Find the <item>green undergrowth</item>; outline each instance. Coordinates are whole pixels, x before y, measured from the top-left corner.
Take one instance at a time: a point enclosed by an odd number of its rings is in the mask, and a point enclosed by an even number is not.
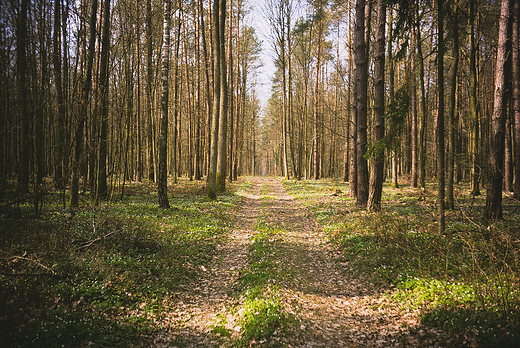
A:
[[[294,315],[287,312],[284,307],[279,285],[292,279],[291,270],[280,265],[284,258],[284,249],[281,236],[285,233],[283,229],[271,225],[263,218],[259,218],[253,226],[255,233],[251,240],[251,245],[249,249],[249,263],[240,280],[239,286],[241,307],[237,310],[239,314],[238,324],[241,328],[241,336],[237,343],[238,347],[249,347],[256,344],[263,346],[281,346],[280,340],[288,331],[295,321]]]
[[[444,340],[454,346],[520,347],[520,259],[520,226],[519,203],[506,198],[504,202],[504,221],[495,223],[483,222],[480,217],[485,198],[471,198],[467,187],[457,190],[457,209],[447,211],[447,228],[443,234],[439,234],[436,221],[435,187],[429,184],[424,191],[406,186],[396,189],[385,186],[383,191],[382,212],[369,214],[355,206],[355,201],[347,196],[348,188],[345,184],[322,180],[309,182],[283,181],[287,191],[304,204],[328,233],[331,242],[343,251],[343,256],[356,271],[365,275],[382,289],[395,288],[390,297],[404,309],[418,309],[421,314],[421,326],[439,328],[448,334]]]
[[[203,183],[181,180],[180,184],[170,186],[170,209],[166,210],[158,208],[155,184],[133,183],[125,188],[126,196],[114,202],[93,205],[87,193],[82,196],[82,204],[72,212],[61,207],[59,194],[47,194],[40,219],[28,218],[22,205],[2,212],[0,231],[0,347],[72,347],[76,346],[121,347],[134,345],[143,336],[161,329],[158,323],[162,311],[167,308],[176,295],[197,281],[202,269],[212,260],[213,251],[223,240],[230,225],[231,210],[235,208],[238,198],[232,193],[222,195],[214,202],[206,199]]]

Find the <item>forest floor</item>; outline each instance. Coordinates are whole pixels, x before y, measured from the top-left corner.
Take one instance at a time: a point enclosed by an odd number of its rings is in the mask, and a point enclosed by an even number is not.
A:
[[[152,183],[129,183],[124,187],[115,185],[110,201],[96,205],[88,193],[81,194],[81,206],[73,210],[65,206],[63,192],[48,192],[36,211],[31,200],[10,202],[9,191],[0,196],[0,347],[310,347],[520,347],[520,203],[504,195],[504,221],[491,222],[481,220],[485,196],[471,197],[467,185],[456,186],[456,209],[447,210],[447,230],[441,235],[436,226],[436,191],[434,183],[421,190],[404,185],[398,188],[384,187],[382,213],[366,213],[348,194],[348,184],[331,180],[288,180],[272,177],[241,177],[213,202],[205,197],[205,182],[183,179],[169,185],[170,209],[159,209],[156,200],[156,186]]]
[[[231,346],[246,335],[250,339],[241,343],[252,346],[323,347],[389,347],[398,346],[423,347],[438,347],[437,337],[444,337],[441,330],[420,328],[419,310],[407,308],[388,300],[394,286],[376,286],[367,280],[367,275],[358,273],[330,242],[326,233],[307,208],[288,194],[279,179],[270,177],[251,177],[251,185],[238,194],[243,197],[235,216],[234,225],[225,243],[216,249],[213,264],[204,273],[200,281],[179,294],[178,303],[165,314],[164,326],[171,328],[171,334],[160,334],[153,338],[153,345],[159,347],[180,346],[184,347]],[[261,285],[263,293],[254,295],[269,301],[273,296],[281,308],[274,309],[281,318],[273,322],[275,329],[268,334],[245,332],[248,328],[244,326],[244,311],[253,311],[264,320],[268,321],[257,308],[248,308],[246,292],[251,285],[240,281],[253,265],[249,249],[259,234],[264,232],[269,229],[267,251],[264,256],[273,269],[264,270],[269,278]]]

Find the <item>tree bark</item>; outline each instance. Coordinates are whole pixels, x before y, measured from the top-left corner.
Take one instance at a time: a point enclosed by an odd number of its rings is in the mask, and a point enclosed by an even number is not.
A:
[[[89,98],[92,86],[92,73],[95,49],[96,33],[96,23],[98,4],[98,0],[93,0],[91,4],[91,12],[89,34],[89,43],[86,64],[86,76],[83,85],[80,103],[80,111],[79,118],[75,134],[75,146],[72,167],[71,193],[70,202],[70,207],[77,207],[79,203],[79,179],[81,168],[81,159],[84,136],[84,127],[88,116]]]
[[[509,102],[508,115],[506,116],[505,137],[505,149],[504,172],[504,190],[507,194],[513,192],[513,165],[512,134],[512,127],[511,122],[514,118],[513,104],[512,99]],[[510,99],[513,95],[509,92],[508,96]]]
[[[365,36],[365,22],[366,18],[365,13],[365,0],[356,0],[356,15],[354,39],[355,49],[356,77],[356,87],[357,91],[356,100],[357,123],[357,194],[356,205],[360,207],[366,207],[368,199],[368,168],[367,161],[364,157],[366,152],[367,138],[367,121],[368,79],[367,44]]]
[[[386,37],[385,33],[386,17],[386,7],[385,0],[377,0],[376,32],[374,72],[375,77],[374,96],[374,141],[376,148],[373,158],[370,180],[370,189],[367,208],[368,212],[376,212],[381,210],[381,199],[384,174],[384,149],[378,144],[383,140],[385,132],[385,123],[384,119],[385,109],[385,43]]]
[[[505,129],[507,114],[508,92],[508,77],[511,71],[511,39],[512,21],[510,20],[511,0],[502,0],[500,14],[498,40],[498,48],[496,62],[495,81],[494,104],[493,112],[491,122],[489,148],[490,150],[489,159],[486,202],[486,206],[484,216],[485,219],[494,220],[502,219],[503,215],[502,210],[502,193],[504,156],[505,136]]]
[[[457,129],[455,113],[456,111],[457,74],[459,61],[459,41],[458,22],[459,18],[457,9],[452,9],[451,18],[453,34],[453,62],[450,77],[450,84],[451,88],[450,93],[450,99],[448,119],[449,125],[449,145],[447,167],[447,204],[449,208],[453,210],[455,208],[454,203],[454,192],[455,170],[456,135]]]
[[[153,105],[153,95],[152,91],[153,73],[153,66],[152,23],[152,13],[151,0],[146,0],[146,68],[147,72],[146,79],[146,107],[148,151],[147,155],[148,159],[148,172],[147,176],[149,181],[155,182],[155,172],[154,143],[155,145],[154,136],[154,118],[152,113]]]
[[[213,34],[213,48],[214,62],[213,69],[214,73],[213,82],[213,107],[211,127],[211,136],[210,157],[208,179],[208,198],[214,200],[217,198],[217,182],[216,178],[217,168],[218,144],[219,130],[221,95],[221,58],[220,15],[220,0],[215,0],[213,3],[213,11],[212,15],[213,19],[213,24],[212,28]]]
[[[322,42],[323,24],[322,15],[323,7],[322,1],[319,1],[316,16],[318,19],[317,45],[316,62],[315,84],[314,95],[314,107],[313,126],[314,134],[313,149],[314,153],[313,157],[314,161],[314,179],[320,179],[320,173],[321,151],[320,145],[321,136],[319,127],[321,115],[320,114],[320,104],[321,102],[320,97],[321,93],[319,81],[320,81],[320,76],[322,52]]]
[[[285,24],[285,18],[282,13],[279,18],[276,18],[277,22],[280,23],[280,33],[278,34],[280,39],[280,57],[282,80],[282,135],[283,157],[283,170],[286,181],[289,179],[289,167],[288,163],[289,159],[288,152],[288,101],[287,94],[288,96],[287,75],[287,57],[288,45],[286,42],[286,31],[290,30]],[[280,4],[281,9],[281,13],[289,11],[286,0]]]
[[[229,175],[229,182],[233,181],[233,168],[234,153],[233,149],[234,143],[234,135],[235,127],[234,129],[235,107],[235,84],[234,76],[235,74],[234,70],[233,55],[233,23],[232,10],[229,15],[231,16],[230,21],[228,39],[228,59],[229,93],[228,107],[229,113],[229,140],[228,153],[229,159],[226,164],[227,166],[227,175]],[[234,25],[236,26],[238,31],[238,25]],[[231,9],[233,6],[231,3]],[[239,6],[237,3],[237,7]],[[225,176],[224,179],[225,182]]]
[[[474,2],[470,2],[470,13],[469,17],[470,35],[469,39],[470,45],[469,64],[470,74],[469,97],[469,108],[471,123],[471,156],[472,160],[471,181],[471,196],[480,196],[480,183],[481,169],[479,148],[480,134],[480,121],[478,104],[477,99],[478,90],[477,79],[477,70],[476,66],[478,46],[475,41],[475,35],[476,5]]]
[[[414,24],[416,28],[416,38],[417,56],[419,71],[419,79],[421,95],[420,105],[421,111],[421,119],[420,124],[418,145],[419,169],[419,185],[421,188],[425,188],[426,167],[426,133],[427,125],[426,118],[427,114],[426,99],[424,58],[422,52],[422,42],[420,34],[420,21],[418,21]]]
[[[161,60],[162,65],[161,74],[162,85],[161,98],[160,131],[159,141],[158,186],[158,191],[159,207],[166,209],[170,208],[167,191],[167,156],[168,124],[169,83],[168,79],[169,75],[169,60],[171,17],[171,0],[164,0],[163,38]]]
[[[107,195],[107,132],[108,124],[109,102],[109,78],[108,74],[109,68],[110,25],[110,0],[104,0],[104,5],[102,39],[101,57],[100,78],[101,102],[101,117],[99,137],[99,143],[97,167],[96,203],[102,199],[106,199]]]
[[[21,140],[19,158],[19,168],[18,187],[21,194],[29,193],[29,159],[31,143],[30,138],[31,118],[29,114],[29,109],[27,105],[27,81],[26,72],[27,68],[26,49],[27,27],[27,20],[29,0],[22,0],[18,11],[16,38],[17,36],[17,44],[16,48],[17,58],[16,62],[17,82],[19,108],[21,124]]]
[[[389,102],[392,106],[394,104],[395,94],[395,70],[394,65],[395,67],[392,46],[391,42],[388,46],[389,73]],[[397,172],[398,164],[398,151],[397,146],[391,150],[390,162],[391,172],[391,188],[398,188],[398,170]]]
[[[195,103],[195,124],[194,159],[194,176],[195,180],[201,180],[202,176],[202,160],[203,156],[201,156],[201,126],[202,116],[201,112],[202,106],[202,88],[201,83],[200,44],[201,46],[200,33],[201,29],[200,22],[200,8],[197,3],[196,10],[195,27],[195,56],[194,58],[196,62],[196,83],[195,90],[196,94]]]
[[[177,1],[178,6],[173,17],[176,19],[177,27],[175,44],[174,61],[174,112],[172,146],[172,154],[171,163],[173,166],[173,183],[178,184],[178,178],[181,174],[181,152],[180,154],[181,149],[180,144],[182,143],[180,139],[181,135],[180,108],[180,96],[181,84],[179,80],[180,78],[180,69],[179,64],[180,54],[179,52],[180,48],[182,19],[180,14],[181,10],[180,5],[182,1]]]
[[[55,0],[54,7],[54,21],[53,44],[53,61],[56,86],[58,114],[57,113],[55,136],[56,141],[55,164],[55,187],[61,190],[64,186],[64,173],[63,162],[65,146],[65,120],[66,114],[63,93],[62,73],[61,54],[61,28],[62,24],[61,9],[61,0]]]
[[[136,1],[135,4],[136,30],[136,49],[135,47],[136,62],[136,99],[136,162],[137,181],[141,183],[144,171],[143,160],[142,129],[141,102],[141,39],[141,35],[140,6],[140,2]]]
[[[219,67],[221,76],[220,79],[220,112],[218,142],[218,158],[216,174],[216,179],[217,191],[224,192],[226,188],[227,155],[227,132],[228,102],[228,90],[227,73],[225,29],[226,13],[226,0],[218,0],[221,2],[220,7],[220,20],[219,24],[220,36],[220,65]]]
[[[416,76],[417,72],[416,65],[415,49],[412,49],[410,53],[411,75],[410,81],[411,101],[411,145],[411,187],[417,187],[418,171],[418,155],[417,151],[418,147],[418,121],[417,98],[417,81]],[[413,48],[417,40],[415,39],[416,33],[416,29],[414,25],[412,26],[410,44]]]
[[[350,125],[349,123],[350,131],[350,156],[349,171],[350,175],[349,186],[349,196],[357,199],[358,192],[358,188],[357,181],[358,183],[357,158],[357,109],[356,105],[357,97],[357,81],[354,81],[352,91],[353,91],[351,112]],[[353,76],[357,76],[355,65],[354,67],[354,74],[350,74]]]
[[[513,23],[513,79],[514,87],[513,85],[514,121],[514,132],[515,156],[514,160],[515,166],[514,191],[514,198],[520,201],[520,0],[515,0],[514,7],[514,13],[515,19]]]
[[[437,171],[438,191],[437,195],[438,215],[438,230],[441,235],[445,230],[445,155],[444,104],[444,5],[443,0],[437,0],[437,40],[438,44],[437,63],[437,81],[438,99],[437,130]]]
[[[206,141],[206,149],[207,147],[206,156],[206,160],[204,162],[206,167],[207,181],[210,182],[209,174],[210,170],[212,135],[212,131],[213,101],[214,95],[212,95],[212,87],[214,83],[214,77],[211,76],[212,70],[211,61],[208,54],[206,38],[206,34],[204,20],[204,12],[203,1],[199,0],[198,4],[199,8],[199,14],[198,18],[200,22],[200,31],[202,42],[202,48],[204,65],[205,83],[206,116],[206,128],[205,133],[207,134]]]

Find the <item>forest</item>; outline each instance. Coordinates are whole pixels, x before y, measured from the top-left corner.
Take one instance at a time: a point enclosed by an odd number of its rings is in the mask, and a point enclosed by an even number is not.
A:
[[[349,0],[143,0],[7,0],[0,2],[0,346],[12,347],[149,347],[275,347],[290,346],[385,347],[519,347],[520,338],[520,0]]]

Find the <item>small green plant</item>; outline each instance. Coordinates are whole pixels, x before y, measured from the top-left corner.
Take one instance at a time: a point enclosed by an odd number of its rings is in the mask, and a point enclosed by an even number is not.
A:
[[[288,320],[288,315],[286,314],[280,301],[275,295],[271,294],[271,296],[262,298],[247,298],[244,304],[242,317],[240,319],[239,323],[243,329],[243,335],[242,340],[248,342],[252,340],[259,340],[269,338],[282,328]]]
[[[276,283],[287,282],[291,277],[290,270],[279,267],[278,263],[283,257],[283,245],[280,237],[285,231],[268,223],[265,219],[260,218],[254,225],[256,233],[252,238],[252,243],[249,249],[250,263],[240,280],[241,296],[243,303],[238,311],[240,315],[238,322],[241,329],[241,337],[237,345],[247,347],[253,341],[259,342],[267,340],[276,335],[282,335],[294,322],[293,316],[285,311],[281,295]]]
[[[215,335],[228,338],[231,337],[231,332],[230,330],[226,328],[227,322],[225,315],[219,314],[216,319],[215,323],[213,324],[212,331]]]

